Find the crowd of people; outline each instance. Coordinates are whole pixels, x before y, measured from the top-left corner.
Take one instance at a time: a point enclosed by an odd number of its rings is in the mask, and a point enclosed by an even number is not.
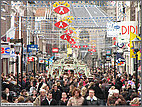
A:
[[[14,75],[13,72],[5,76],[2,72],[1,76],[1,80],[2,86],[1,103],[31,103],[35,106],[49,105],[72,106],[94,105],[112,106],[123,105],[140,106],[141,102],[140,94],[141,88],[141,78],[142,77],[138,76],[138,92],[135,91],[135,74],[131,75],[126,73],[127,72],[120,73],[116,71],[116,78],[113,77],[114,73],[113,69],[108,70],[104,73],[99,67],[95,71],[91,71],[92,77],[86,77],[84,73],[80,78],[78,75],[73,75],[70,73],[62,74],[58,77],[52,78],[52,76],[42,72],[38,72],[37,71],[35,79],[32,72],[23,73],[22,87],[21,84],[21,75],[19,72],[19,85],[17,85],[17,74]]]

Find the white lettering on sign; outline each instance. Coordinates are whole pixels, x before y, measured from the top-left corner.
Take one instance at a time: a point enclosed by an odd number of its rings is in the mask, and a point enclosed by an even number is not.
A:
[[[60,9],[59,13],[63,12],[64,13],[63,7],[60,7]]]
[[[67,30],[67,34],[70,34],[70,32],[71,31]]]
[[[67,40],[67,36],[65,34],[64,39],[65,40]]]
[[[61,21],[59,27],[63,27],[62,23]]]

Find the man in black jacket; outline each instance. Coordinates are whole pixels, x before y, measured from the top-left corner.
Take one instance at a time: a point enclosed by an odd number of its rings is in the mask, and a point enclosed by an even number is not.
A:
[[[66,94],[69,93],[69,86],[67,85],[67,81],[64,81],[64,84],[61,89],[62,92],[66,92]]]
[[[57,85],[55,85],[53,86],[54,90],[53,88],[52,93],[53,97],[52,95],[53,99],[55,99],[58,105],[61,98],[61,92],[57,87]]]
[[[57,104],[56,100],[52,98],[52,93],[48,93],[46,98],[41,102],[41,106],[44,105],[57,105]]]

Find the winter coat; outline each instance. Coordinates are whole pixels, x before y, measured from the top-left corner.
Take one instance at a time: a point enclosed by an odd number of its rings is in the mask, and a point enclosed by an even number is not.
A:
[[[115,84],[116,90],[117,88],[120,92],[121,87],[122,89],[123,83],[119,80],[121,79],[117,79]]]
[[[56,101],[58,105],[61,98],[61,92],[62,91],[58,90],[55,92],[53,89],[52,94],[52,98],[56,100]]]
[[[118,98],[117,98],[113,96],[109,97],[107,101],[107,106],[114,105],[115,105],[115,103],[120,97],[121,101],[119,102],[120,103],[116,105],[126,105],[126,101],[122,95],[119,95]]]
[[[101,88],[100,88],[98,83],[96,84],[95,85],[93,89],[95,92],[95,96],[100,99],[104,99],[105,97],[103,92]]]
[[[66,86],[63,85],[61,91],[62,89],[62,93],[63,92],[69,93],[69,88],[66,84]]]
[[[91,102],[91,97],[89,96],[84,100],[83,105],[100,105],[101,101],[100,103],[100,99],[96,98],[98,97],[93,96],[93,100]]]
[[[33,103],[34,106],[40,106],[41,104],[41,95],[39,95],[35,100]]]
[[[71,97],[68,102],[67,105],[68,106],[81,106],[83,103],[84,102],[84,98],[82,97],[78,98],[78,99],[74,97]]]
[[[48,99],[46,98],[41,102],[41,106],[45,105],[53,105],[57,105],[57,103],[55,99],[52,99],[51,103],[50,101],[50,104],[49,103]]]
[[[68,100],[65,101],[65,102],[62,100],[60,100],[59,103],[60,106],[67,106],[67,104]]]

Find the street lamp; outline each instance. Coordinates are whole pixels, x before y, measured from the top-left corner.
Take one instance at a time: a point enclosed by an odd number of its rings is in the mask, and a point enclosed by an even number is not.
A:
[[[97,73],[97,67],[96,63],[97,59],[97,55],[94,57],[95,61],[95,70]]]
[[[75,68],[76,66],[75,70],[76,70],[75,72],[77,73],[77,63],[75,60],[74,64],[75,62]]]
[[[92,70],[94,73],[94,56],[92,56]]]
[[[115,45],[112,46],[114,57],[114,78],[116,78],[116,58],[117,50],[117,46]]]
[[[104,74],[105,72],[105,64],[106,52],[107,51],[103,50],[102,53],[104,66]]]
[[[35,73],[35,58],[37,50],[38,49],[33,48],[32,51],[32,53],[34,57],[34,79],[36,74]]]
[[[140,47],[140,41],[137,37],[132,40],[132,44],[134,48],[134,50],[136,53],[136,60],[135,58],[136,62],[135,60],[135,66],[136,76],[136,80],[135,84],[136,88],[136,92],[138,92],[138,57],[137,52],[139,51]]]
[[[61,62],[62,66],[62,71],[60,72],[63,72],[63,66],[64,62],[63,61]]]
[[[17,76],[17,88],[19,83],[18,77],[19,79],[19,70],[18,66],[19,68],[18,63],[19,65],[18,60],[18,55],[20,51],[21,44],[18,44],[18,43],[14,45],[15,47],[15,51],[17,55],[16,58],[16,64]],[[21,81],[21,83],[22,83],[22,82]],[[22,87],[22,84],[21,85]]]

